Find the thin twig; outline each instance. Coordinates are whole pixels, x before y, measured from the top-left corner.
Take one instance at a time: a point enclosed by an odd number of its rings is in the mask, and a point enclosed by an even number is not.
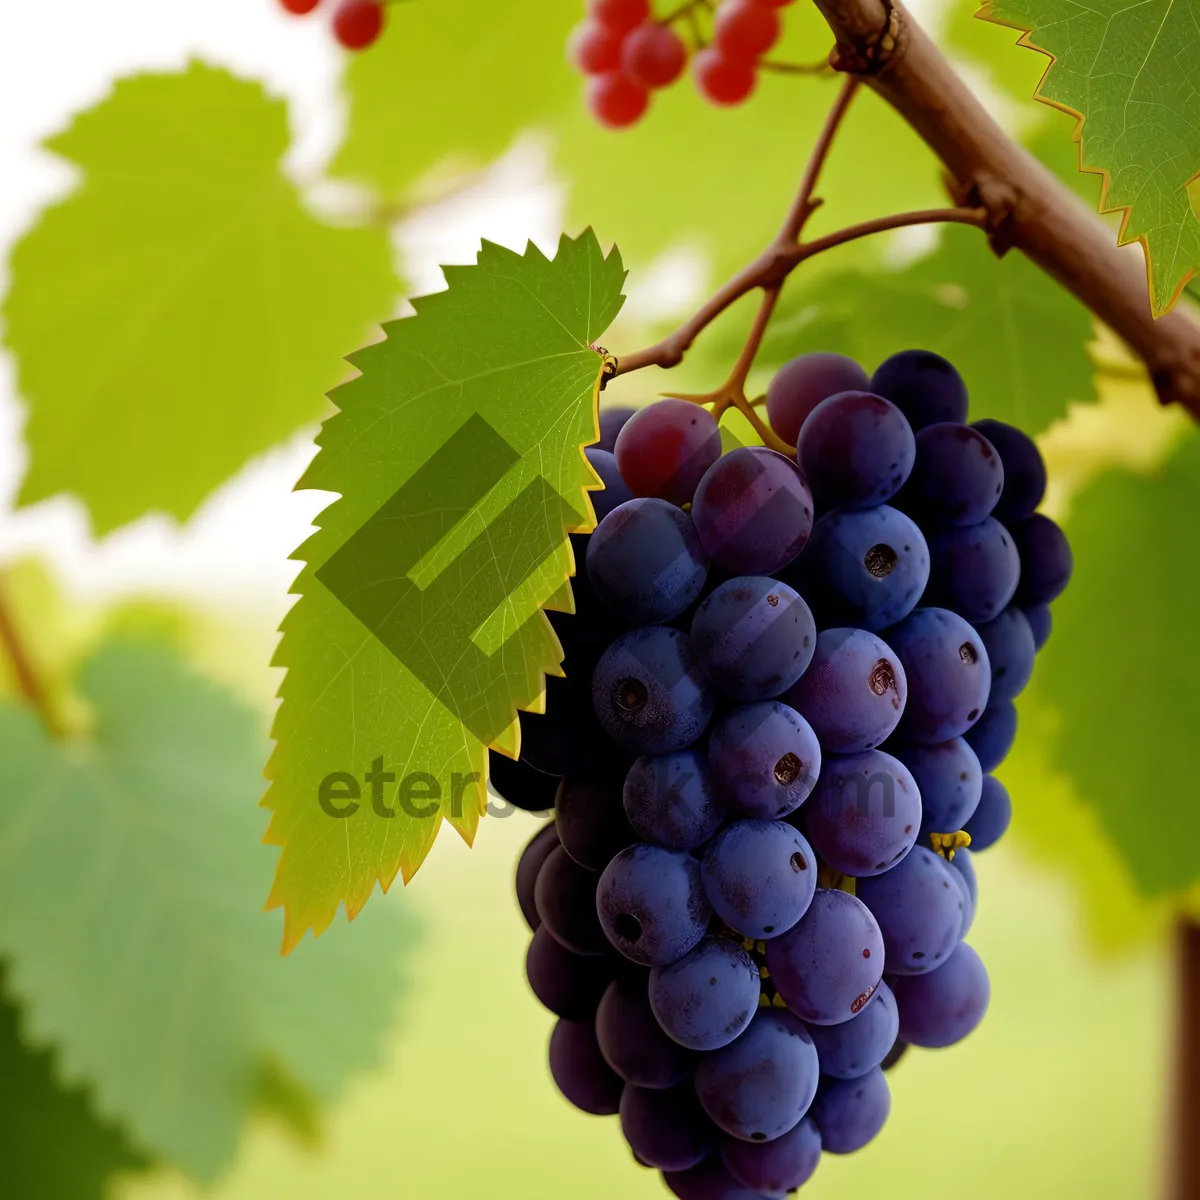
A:
[[[711,0],[685,0],[681,4],[662,17],[657,19],[657,23],[664,26],[669,25],[682,18],[691,15],[699,8],[711,8]]]
[[[835,70],[829,62],[827,57],[817,62],[809,63],[793,63],[767,59],[760,59],[757,64],[758,69],[777,74],[811,76],[836,74]]]
[[[939,223],[956,223],[969,225],[982,229],[986,228],[988,217],[987,209],[954,207],[913,211],[869,220],[825,235],[802,245],[806,258],[857,239],[879,233],[917,225]]]
[[[36,711],[48,732],[55,736],[61,735],[63,730],[26,648],[19,635],[12,613],[4,580],[0,576],[0,641],[11,664],[20,692],[29,705]]]
[[[785,221],[780,236],[781,240],[792,242],[797,240],[808,218],[815,209],[815,190],[835,137],[859,87],[858,79],[849,75],[845,80],[814,146],[796,197]]]

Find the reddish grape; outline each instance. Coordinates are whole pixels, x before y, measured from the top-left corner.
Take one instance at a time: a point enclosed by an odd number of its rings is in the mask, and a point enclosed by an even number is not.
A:
[[[588,7],[589,16],[598,23],[618,34],[626,34],[650,18],[650,0],[590,0]]]
[[[686,68],[687,48],[681,38],[670,28],[652,23],[646,23],[633,30],[625,39],[621,52],[621,66],[627,76],[644,87],[652,89],[665,87],[675,82]]]
[[[618,69],[590,77],[587,86],[587,103],[592,113],[603,125],[614,129],[627,127],[637,122],[645,112],[649,102],[649,91],[627,77]]]
[[[702,95],[712,103],[723,106],[739,105],[748,98],[755,88],[756,78],[754,67],[751,63],[726,57],[722,52],[713,47],[699,52],[693,60],[693,71],[697,86]]]
[[[322,0],[280,0],[282,6],[287,12],[297,15],[305,15],[312,12],[319,4]]]
[[[715,47],[728,58],[752,63],[764,54],[778,41],[781,31],[780,18],[773,9],[763,7],[750,0],[722,0],[717,10],[714,27]]]
[[[593,21],[586,21],[574,30],[569,45],[569,57],[578,70],[587,75],[596,75],[617,69],[621,64],[622,36]]]
[[[702,477],[721,455],[721,438],[716,422],[707,410],[684,400],[668,398],[641,409],[624,425],[615,443],[615,455],[620,473],[636,496],[660,498],[679,506],[691,500]]]
[[[385,16],[383,6],[378,0],[348,0],[335,14],[333,28],[335,36],[343,47],[353,50],[362,50],[373,44],[382,33]]]

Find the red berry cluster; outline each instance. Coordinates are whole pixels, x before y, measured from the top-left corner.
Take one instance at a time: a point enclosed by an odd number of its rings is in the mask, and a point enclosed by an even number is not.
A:
[[[385,23],[385,6],[388,0],[342,0],[333,17],[333,31],[336,38],[343,47],[352,50],[363,50],[376,42],[382,33]],[[314,11],[323,0],[279,0],[283,8],[291,14],[306,15]]]
[[[648,109],[651,92],[673,84],[685,71],[690,49],[671,24],[694,8],[711,9],[709,0],[697,0],[661,22],[653,17],[650,0],[588,0],[586,20],[573,33],[570,48],[572,62],[588,78],[587,101],[592,114],[603,124],[613,129],[634,125]],[[782,29],[778,10],[794,0],[718,0],[713,18],[711,43],[699,43],[692,61],[693,76],[702,95],[716,105],[735,105],[747,99],[754,88],[761,59],[777,42]]]

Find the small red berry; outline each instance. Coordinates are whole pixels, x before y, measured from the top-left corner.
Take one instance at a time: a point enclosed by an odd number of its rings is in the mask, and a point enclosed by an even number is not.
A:
[[[587,100],[589,108],[598,121],[611,129],[624,128],[637,122],[646,111],[649,101],[649,93],[647,89],[631,80],[618,69],[590,78],[587,84]]]
[[[305,15],[312,12],[319,4],[322,0],[280,0],[282,7],[288,12],[295,15]]]
[[[335,14],[333,28],[335,36],[342,46],[351,50],[362,50],[373,44],[382,33],[385,18],[383,5],[377,0],[347,0]]]
[[[714,48],[708,48],[697,54],[693,61],[693,72],[700,93],[712,103],[723,106],[736,105],[746,100],[754,90],[756,82],[756,74],[753,64],[743,60],[727,58],[722,52]]]
[[[624,35],[648,19],[650,15],[650,0],[590,0],[588,7],[589,16],[595,21],[616,33]]]
[[[674,83],[685,70],[687,59],[687,49],[681,38],[670,28],[652,23],[645,23],[632,31],[625,39],[621,52],[621,68],[629,78],[647,88],[662,88]]]
[[[597,75],[615,69],[620,66],[622,47],[622,36],[593,21],[588,21],[574,29],[569,44],[569,57],[579,71],[586,75]]]
[[[760,6],[752,0],[722,0],[718,7],[714,24],[714,44],[726,57],[754,61],[767,52],[778,40],[781,33],[781,20],[774,10]]]

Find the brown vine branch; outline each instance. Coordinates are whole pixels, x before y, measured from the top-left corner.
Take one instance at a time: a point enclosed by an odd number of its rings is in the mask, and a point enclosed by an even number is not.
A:
[[[1200,926],[1188,916],[1179,916],[1175,935],[1175,1017],[1176,1041],[1172,1048],[1174,1058],[1172,1088],[1169,1105],[1174,1117],[1170,1122],[1172,1145],[1169,1150],[1170,1169],[1166,1187],[1169,1200],[1192,1200],[1196,1193],[1196,1182],[1200,1177]]]
[[[63,733],[63,728],[50,702],[46,691],[35,669],[31,658],[18,632],[11,608],[4,579],[0,575],[0,641],[12,666],[14,675],[22,696],[38,715],[47,730],[56,737]]]

